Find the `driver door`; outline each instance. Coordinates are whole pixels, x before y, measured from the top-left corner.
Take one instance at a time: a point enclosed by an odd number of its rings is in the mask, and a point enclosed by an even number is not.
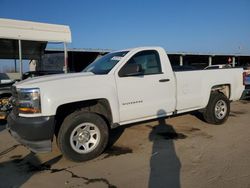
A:
[[[175,95],[174,90],[174,84],[173,80],[168,79],[166,73],[163,73],[162,70],[160,59],[158,52],[154,50],[146,50],[137,53],[119,70],[116,80],[119,101],[120,111],[120,122],[130,121],[138,119],[146,118],[150,119],[150,117],[161,116],[170,112],[173,111],[175,103],[174,100]],[[123,69],[132,64],[137,64],[140,69],[137,74],[123,75],[119,74],[120,72],[124,72]]]

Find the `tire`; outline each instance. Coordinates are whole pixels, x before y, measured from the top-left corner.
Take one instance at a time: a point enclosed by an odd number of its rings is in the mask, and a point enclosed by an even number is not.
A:
[[[224,123],[228,118],[230,111],[230,103],[228,99],[224,94],[217,92],[212,92],[210,96],[210,98],[208,104],[203,113],[203,116],[206,122],[212,124],[219,125]]]
[[[108,127],[106,123],[103,118],[98,115],[94,113],[83,111],[76,111],[66,117],[61,126],[57,138],[57,144],[63,155],[68,159],[75,162],[80,162],[89,160],[94,158],[101,154],[105,149],[108,142],[109,132]]]

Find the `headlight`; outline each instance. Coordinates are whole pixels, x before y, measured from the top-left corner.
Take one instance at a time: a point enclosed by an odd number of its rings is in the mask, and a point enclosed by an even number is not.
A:
[[[37,113],[41,113],[40,95],[40,90],[37,88],[34,88],[30,89],[19,89],[18,91],[17,102],[17,106],[19,113],[32,114]]]

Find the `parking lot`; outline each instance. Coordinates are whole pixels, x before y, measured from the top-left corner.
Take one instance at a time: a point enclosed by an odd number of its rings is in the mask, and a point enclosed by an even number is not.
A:
[[[73,163],[63,158],[55,145],[52,153],[42,154],[37,154],[30,153],[28,149],[18,144],[9,134],[5,129],[4,121],[0,126],[0,187],[85,187],[186,187],[191,188],[196,187],[250,187],[250,121],[250,101],[240,101],[231,104],[231,112],[228,120],[225,124],[218,126],[205,124],[198,113],[188,114],[170,118],[164,120],[152,121],[121,127],[113,130],[109,148],[99,157],[91,161],[80,163]]]

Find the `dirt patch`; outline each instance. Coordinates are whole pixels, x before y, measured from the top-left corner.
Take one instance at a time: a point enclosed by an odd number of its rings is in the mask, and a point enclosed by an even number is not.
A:
[[[246,114],[246,111],[231,111],[232,114],[238,114],[236,115]]]
[[[243,104],[249,104],[250,102],[249,98],[248,100],[241,100],[240,102]]]
[[[100,182],[98,183],[103,183],[108,186],[106,187],[112,188],[116,188],[116,186],[111,184],[107,179],[103,178],[90,178],[82,176],[80,176],[73,172],[70,168],[72,168],[73,167],[57,168],[52,168],[52,165],[58,162],[62,157],[62,155],[60,155],[52,159],[41,164],[39,162],[36,157],[32,155],[31,157],[25,158],[21,158],[21,156],[12,156],[9,158],[14,158],[14,160],[8,161],[8,164],[12,164],[11,163],[18,167],[18,169],[22,172],[20,173],[29,174],[34,174],[40,172],[47,172],[52,174],[55,173],[61,172],[63,171],[69,173],[71,176],[71,178],[81,179],[85,182],[82,183],[86,185]],[[7,166],[3,164],[0,166],[3,167],[7,168],[9,166]],[[66,182],[69,183],[69,182],[70,181]]]
[[[187,138],[187,136],[181,133],[171,132],[161,132],[156,134],[158,135],[164,139],[167,140],[174,140],[183,139]]]
[[[229,115],[231,117],[237,117],[239,115],[243,115],[247,113],[248,112],[243,110],[241,111],[231,111]]]
[[[22,157],[22,155],[14,155],[9,158],[11,159],[18,159]]]
[[[199,128],[182,126],[183,127],[178,127],[178,132],[181,132],[185,134],[188,134],[192,137],[197,136],[201,136],[205,138],[212,138],[213,136],[208,134],[200,129]]]
[[[115,156],[124,155],[124,154],[133,153],[133,150],[131,148],[125,147],[114,146],[106,150],[104,154],[106,154],[104,158],[104,159],[107,158]]]
[[[14,145],[11,147],[1,152],[0,153],[0,159],[1,157],[2,156],[10,152],[20,146],[21,146],[21,144],[17,144],[15,145]]]
[[[183,132],[187,133],[200,131],[200,129],[199,128],[184,126],[178,126],[176,130],[179,132]]]
[[[199,128],[195,128],[193,127],[191,128],[187,131],[192,132],[200,131],[200,129]]]
[[[205,132],[199,132],[195,134],[195,136],[199,136],[209,139],[213,137],[212,135],[208,134]]]

